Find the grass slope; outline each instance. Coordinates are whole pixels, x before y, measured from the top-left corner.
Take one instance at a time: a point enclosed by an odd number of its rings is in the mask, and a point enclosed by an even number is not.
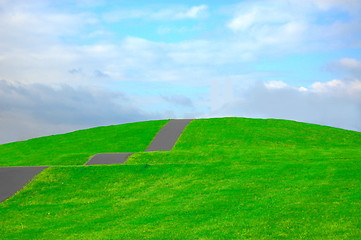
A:
[[[170,163],[215,162],[238,162],[262,160],[273,161],[281,160],[285,161],[294,159],[303,160],[321,159],[325,160],[349,158],[352,159],[361,159],[361,133],[357,132],[312,124],[309,124],[286,120],[266,119],[230,118],[214,118],[212,119],[201,119],[191,122],[171,152],[150,152],[138,153],[134,155],[128,160],[126,164],[136,164],[145,163],[149,164]]]
[[[91,166],[76,166],[48,168],[17,195],[0,204],[0,236],[4,239],[210,239],[357,239],[361,237],[361,153],[361,133],[315,125],[279,120],[267,120],[235,118],[193,120],[188,126],[173,151],[167,152],[138,153],[125,165]]]
[[[82,165],[93,155],[97,153],[118,152],[133,152],[144,151],[156,134],[169,120],[163,120],[159,121],[151,121],[132,123],[87,129],[68,133],[32,139],[25,141],[11,143],[0,145],[0,166],[43,166],[66,165]]]

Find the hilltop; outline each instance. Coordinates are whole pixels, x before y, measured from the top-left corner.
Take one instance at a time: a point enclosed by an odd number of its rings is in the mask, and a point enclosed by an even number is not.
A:
[[[360,221],[361,195],[361,133],[329,127],[286,120],[237,118],[194,119],[186,128],[173,149],[166,152],[144,152],[149,143],[168,120],[142,122],[82,130],[71,133],[0,145],[0,166],[55,166],[45,170],[13,197],[0,204],[0,235],[6,239],[164,239],[301,239],[344,239],[361,237]],[[114,151],[135,153],[123,165],[110,165],[88,166],[83,165],[93,153]]]

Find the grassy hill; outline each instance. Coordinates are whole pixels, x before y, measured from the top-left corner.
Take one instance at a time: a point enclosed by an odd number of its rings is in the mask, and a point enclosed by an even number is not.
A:
[[[357,132],[312,124],[309,124],[286,120],[266,119],[228,118],[214,118],[210,119],[199,119],[191,122],[171,152],[150,152],[138,153],[132,156],[126,164],[135,164],[146,163],[150,164],[171,163],[223,162],[228,162],[232,163],[250,161],[252,162],[262,160],[262,161],[293,160],[330,159],[351,158],[360,157],[361,133]]]
[[[57,160],[55,165],[70,165],[48,168],[15,196],[0,204],[0,236],[4,239],[217,239],[357,239],[361,237],[361,133],[328,127],[291,121],[268,119],[220,118],[193,120],[186,128],[173,150],[168,152],[142,152],[155,134],[167,121],[156,121],[104,127],[107,134],[114,133],[116,127],[123,128],[122,132],[143,135],[144,128],[126,131],[133,126],[153,126],[146,135],[148,139],[137,138],[141,148],[121,143],[119,149],[136,152],[124,165],[84,166],[71,166],[70,164],[84,163],[85,157],[78,161],[76,156],[71,161]],[[64,135],[53,136],[68,142],[75,154],[83,153],[84,146]],[[43,151],[33,153],[40,155],[51,151],[51,146],[57,145],[55,139],[52,145],[47,140],[40,144]],[[11,152],[21,156],[25,142],[14,143]],[[34,157],[27,161],[24,156],[18,164],[27,165],[39,165]],[[81,135],[91,129],[72,133],[80,139],[93,139],[101,136],[86,137]],[[2,158],[1,165],[15,164],[10,158]],[[9,146],[0,145],[0,157],[5,146],[9,155]]]
[[[66,165],[83,165],[93,155],[97,153],[126,152],[133,152],[144,151],[158,132],[169,120],[160,120],[156,121],[151,121],[132,123],[103,127],[98,127],[69,133],[31,139],[26,141],[17,142],[0,145],[0,167],[9,166],[43,166]]]

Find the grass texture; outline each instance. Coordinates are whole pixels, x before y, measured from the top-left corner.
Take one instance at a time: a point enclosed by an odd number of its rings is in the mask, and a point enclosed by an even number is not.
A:
[[[359,239],[361,235],[361,133],[322,126],[281,120],[269,120],[239,118],[203,119],[191,121],[172,151],[137,153],[123,165],[72,166],[53,167],[46,169],[21,191],[11,198],[0,204],[0,235],[2,239]]]
[[[294,159],[303,160],[323,159],[324,160],[341,159],[345,158],[361,160],[361,133],[357,132],[312,124],[309,124],[286,120],[266,119],[232,118],[215,118],[211,119],[200,119],[192,122],[188,125],[172,151],[168,152],[141,152],[133,155],[125,164],[137,164],[144,163],[149,164],[172,163],[222,162],[230,162],[230,163],[250,161],[285,161]]]
[[[151,121],[123,124],[103,127],[99,127],[62,134],[31,139],[26,141],[17,142],[0,145],[0,167],[9,166],[43,166],[66,165],[81,165],[87,162],[90,157],[97,153],[128,152],[133,152],[144,151],[158,132],[169,120],[161,120],[159,121]]]

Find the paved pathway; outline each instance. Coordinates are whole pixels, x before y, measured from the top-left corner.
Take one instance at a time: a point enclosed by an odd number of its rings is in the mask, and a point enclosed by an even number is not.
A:
[[[134,153],[100,153],[102,154],[97,154],[92,157],[85,165],[105,164],[118,164],[123,163],[127,160],[129,156],[133,154]]]
[[[47,167],[0,167],[0,203],[13,195],[32,179],[35,175],[39,173]],[[151,143],[145,151],[168,151],[172,149],[184,129],[189,123],[193,119],[175,119],[167,123],[157,134]],[[115,164],[124,163],[130,155],[134,153],[101,153],[93,156],[85,165],[104,164]]]
[[[167,123],[157,134],[151,143],[145,151],[149,152],[150,151],[170,151],[173,147],[186,126],[193,120],[191,119],[175,119]],[[102,164],[113,164],[124,163],[132,153],[101,153],[93,156],[85,165]]]
[[[46,168],[48,167],[1,167],[0,170],[0,202],[4,201],[5,200],[13,195],[18,191],[26,184],[36,175]]]
[[[193,120],[191,119],[176,119],[167,123],[157,134],[149,146],[146,150],[147,151],[170,151],[173,147],[186,126]]]

